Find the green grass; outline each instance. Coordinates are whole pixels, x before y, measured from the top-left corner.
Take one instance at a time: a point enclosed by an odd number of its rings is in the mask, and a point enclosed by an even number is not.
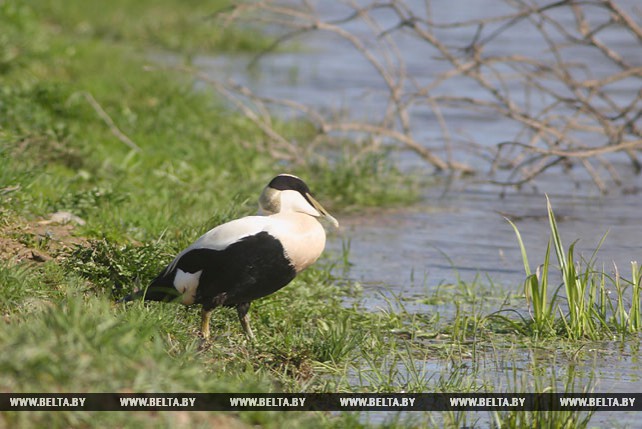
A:
[[[177,310],[174,306],[156,306],[152,308],[115,308],[110,300],[72,294],[55,303],[49,303],[18,317],[12,318],[8,324],[3,324],[1,346],[6,352],[0,358],[3,391],[22,392],[81,392],[114,391],[119,392],[240,391],[251,392],[271,390],[269,379],[251,371],[230,371],[212,357],[197,351],[197,339],[189,335],[189,324],[175,322]],[[5,413],[4,419],[9,426],[38,425],[47,422],[57,428],[71,425],[98,426],[102,424],[130,425],[128,413],[70,413],[51,414]],[[291,419],[304,423],[309,416],[269,415],[242,417],[249,424],[260,424],[267,427],[278,427]],[[163,417],[147,415],[148,422],[142,419],[137,425],[153,426],[156,420],[164,421]],[[198,424],[201,417],[195,416],[187,419]],[[139,416],[133,416],[135,422]]]
[[[537,338],[555,336],[560,336],[571,339],[582,339],[599,340],[638,334],[641,330],[640,321],[640,273],[637,262],[631,262],[631,278],[622,277],[616,266],[614,275],[596,267],[596,256],[606,236],[603,237],[588,261],[575,256],[575,242],[567,248],[564,247],[551,204],[547,197],[547,204],[550,234],[550,240],[545,253],[543,264],[539,266],[536,273],[532,273],[524,243],[516,226],[510,222],[517,236],[527,277],[524,284],[525,293],[530,310],[530,320],[522,318],[518,323],[504,319],[521,331]],[[550,260],[551,246],[555,251],[561,283],[551,294],[549,290],[549,283],[554,275]]]
[[[384,311],[361,308],[360,286],[331,275],[349,264],[349,242],[344,244],[343,255],[329,255],[283,290],[254,303],[249,313],[259,342],[247,342],[234,311],[219,308],[212,316],[212,345],[199,350],[199,309],[164,303],[117,305],[114,300],[144,285],[180,250],[213,226],[239,216],[255,213],[259,191],[277,172],[290,171],[303,177],[323,204],[341,220],[341,213],[372,207],[409,204],[417,199],[419,182],[398,172],[383,153],[362,156],[348,141],[342,151],[291,166],[265,154],[266,138],[250,121],[227,109],[212,91],[195,91],[193,79],[168,70],[146,68],[152,55],[171,51],[189,55],[261,50],[270,39],[250,28],[220,29],[208,16],[228,3],[167,0],[127,2],[0,1],[0,293],[0,390],[12,392],[163,392],[360,392],[491,391],[495,380],[490,368],[499,373],[508,362],[518,366],[519,357],[503,355],[517,350],[534,353],[544,347],[538,338],[561,338],[548,353],[570,353],[589,336],[580,329],[606,327],[611,334],[640,331],[639,304],[627,307],[625,296],[639,297],[640,271],[635,264],[630,281],[588,268],[571,272],[572,248],[564,251],[569,288],[586,279],[589,299],[582,308],[592,310],[591,323],[574,322],[570,314],[559,317],[561,295],[550,296],[549,261],[544,265],[544,277],[532,274],[526,261],[529,306],[539,321],[499,318],[487,307],[516,305],[514,300],[493,293],[498,288],[456,278],[431,295],[414,301],[425,306],[414,314],[405,308],[407,300],[394,296]],[[1,413],[0,427],[177,427],[430,427],[476,425],[478,416],[456,415],[387,416],[372,424],[364,414],[282,413],[68,413]],[[69,211],[86,221],[83,226],[66,227],[38,223],[56,211]],[[304,143],[308,124],[274,121],[281,133]],[[510,389],[550,390],[557,380],[544,377],[538,386],[514,384]],[[493,419],[512,423],[508,427],[526,427],[534,421],[509,414]],[[623,292],[615,300],[603,299],[604,284]],[[453,317],[440,317],[439,306],[451,304],[457,309]],[[40,263],[24,255],[33,250],[52,258]],[[534,373],[546,367],[546,361],[527,370]]]
[[[332,259],[308,271],[282,292],[254,304],[250,313],[260,343],[247,343],[234,311],[216,310],[211,322],[214,339],[211,348],[198,349],[199,311],[168,303],[115,305],[115,299],[148,283],[175,254],[207,230],[234,217],[255,213],[259,192],[274,175],[285,170],[303,176],[322,203],[336,213],[372,206],[403,204],[416,200],[416,182],[406,179],[387,162],[384,153],[360,159],[348,149],[332,158],[288,166],[261,150],[267,140],[252,123],[225,107],[212,91],[195,91],[193,79],[170,71],[146,69],[152,54],[174,51],[187,55],[260,50],[270,39],[251,28],[221,28],[209,16],[227,2],[185,2],[176,0],[96,2],[0,1],[0,168],[0,310],[4,321],[0,325],[0,390],[11,392],[189,391],[228,392],[328,391],[337,386],[336,375],[364,353],[382,356],[381,343],[371,339],[401,326],[399,320],[343,304],[355,290],[331,276]],[[240,415],[189,413],[1,413],[0,426],[15,427],[157,427],[194,426],[269,427],[341,427],[355,418],[315,414],[252,412]],[[83,226],[65,227],[38,223],[56,211],[69,211],[86,222]],[[305,141],[307,124],[274,122],[282,134]],[[33,250],[52,258],[41,264],[25,258]]]
[[[591,427],[590,422],[595,412],[579,411],[543,411],[521,412],[510,411],[492,413],[492,427],[499,428],[541,428],[562,429],[585,428]],[[575,368],[572,364],[567,366],[567,372],[562,375],[557,375],[554,365],[550,372],[543,375],[538,375],[528,382],[521,380],[517,381],[511,391],[518,392],[525,392],[524,387],[532,385],[536,391],[549,393],[574,392],[592,393],[595,382],[591,379],[587,381],[580,378],[576,372]]]
[[[286,165],[260,151],[265,137],[251,122],[225,108],[212,92],[193,90],[193,79],[164,70],[145,71],[149,51],[169,48],[165,42],[149,35],[155,27],[147,23],[148,19],[163,28],[163,33],[190,36],[190,25],[180,31],[153,17],[160,13],[172,22],[206,14],[207,9],[222,6],[167,0],[133,2],[92,3],[82,2],[32,2],[27,5],[12,1],[0,3],[0,26],[8,29],[0,39],[0,107],[0,189],[20,186],[3,205],[17,212],[40,216],[65,209],[90,221],[81,234],[125,240],[148,240],[158,238],[169,225],[176,225],[178,231],[214,223],[254,211],[259,191],[278,171],[293,171],[306,179],[320,200],[335,208],[406,203],[416,198],[416,189],[381,157],[358,160],[345,153],[331,163],[296,166]],[[214,37],[219,30],[210,29],[199,37],[208,40],[209,46],[196,45],[204,52],[231,48]],[[291,138],[305,139],[305,126],[281,124],[282,132]],[[266,37],[251,36],[259,42],[251,49],[260,49]],[[79,28],[94,28],[79,35]],[[402,184],[404,191],[391,190]],[[237,34],[254,34],[245,29]],[[223,31],[229,37],[236,33]]]
[[[123,42],[132,43],[145,48],[151,45],[164,50],[171,50],[186,54],[227,51],[231,52],[256,51],[266,48],[270,45],[270,39],[257,28],[249,28],[239,29],[216,20],[216,13],[223,10],[234,3],[228,0],[211,0],[206,2],[195,0],[167,0],[155,1],[143,0],[134,2],[127,0],[116,0],[105,6],[102,2],[88,2],[77,0],[62,2],[51,0],[40,0],[32,3],[39,18],[55,32],[66,32],[78,39],[99,39],[115,44]]]

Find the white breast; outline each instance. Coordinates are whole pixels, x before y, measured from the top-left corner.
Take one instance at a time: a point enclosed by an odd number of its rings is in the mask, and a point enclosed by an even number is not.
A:
[[[287,257],[292,263],[297,273],[303,270],[315,262],[321,255],[325,247],[326,237],[324,229],[317,219],[309,215],[300,213],[279,213],[268,217],[273,219],[267,231],[278,239],[282,243]]]

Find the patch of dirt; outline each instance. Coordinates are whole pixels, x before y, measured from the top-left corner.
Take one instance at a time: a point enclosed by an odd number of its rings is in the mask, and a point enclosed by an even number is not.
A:
[[[61,223],[52,221],[55,217],[49,219],[30,222],[22,220],[5,224],[0,224],[0,260],[12,263],[31,262],[44,262],[59,257],[66,250],[78,245],[86,244],[88,240],[72,235],[76,226],[73,222]]]

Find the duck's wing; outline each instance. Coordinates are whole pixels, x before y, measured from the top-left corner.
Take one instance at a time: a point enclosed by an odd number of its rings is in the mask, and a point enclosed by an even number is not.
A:
[[[149,300],[160,300],[175,299],[178,295],[184,304],[202,303],[206,306],[237,305],[270,294],[284,286],[294,278],[295,272],[281,242],[275,233],[282,226],[273,224],[280,221],[269,217],[250,216],[221,225],[209,231],[178,255],[158,277],[149,286],[145,298]]]

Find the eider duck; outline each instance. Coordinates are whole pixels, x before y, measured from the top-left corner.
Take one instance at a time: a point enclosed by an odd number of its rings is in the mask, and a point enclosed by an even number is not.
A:
[[[142,297],[146,300],[157,301],[177,300],[186,305],[202,304],[201,332],[204,340],[210,339],[210,314],[217,306],[236,307],[243,330],[249,338],[254,338],[247,313],[252,301],[276,292],[291,282],[297,274],[315,262],[321,255],[325,246],[326,234],[318,219],[324,216],[337,228],[339,223],[313,197],[307,185],[298,177],[287,174],[281,174],[272,179],[262,192],[259,199],[259,215],[240,218],[218,226],[207,232],[176,256],[174,260],[152,281],[148,288],[125,297],[123,302]]]

